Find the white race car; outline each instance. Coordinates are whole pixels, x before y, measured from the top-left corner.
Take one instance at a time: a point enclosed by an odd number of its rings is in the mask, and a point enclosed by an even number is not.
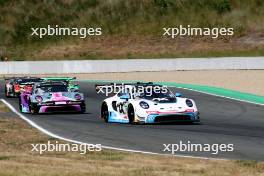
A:
[[[101,117],[107,122],[130,123],[158,123],[181,122],[200,122],[199,112],[194,101],[188,98],[183,98],[180,93],[173,94],[167,87],[150,83],[137,83],[135,84],[124,85],[122,89],[117,93],[113,96],[105,99],[102,103],[101,108]]]

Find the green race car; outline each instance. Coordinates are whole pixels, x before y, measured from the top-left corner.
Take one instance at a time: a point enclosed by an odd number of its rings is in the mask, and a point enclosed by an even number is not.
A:
[[[64,82],[68,85],[68,89],[72,91],[79,91],[80,86],[77,84],[75,84],[71,81],[76,80],[76,77],[45,77],[43,78],[42,79],[42,80],[47,81],[60,81]]]

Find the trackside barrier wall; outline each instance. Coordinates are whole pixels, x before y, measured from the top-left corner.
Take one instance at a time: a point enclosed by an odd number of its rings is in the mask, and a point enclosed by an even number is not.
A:
[[[253,70],[257,70],[264,69],[264,57],[223,57],[219,58],[184,58],[172,59],[138,59],[116,60],[83,60],[61,61],[18,61],[0,62],[0,74],[56,74],[79,73],[89,73],[112,72],[119,72],[152,71],[166,71],[189,70]]]

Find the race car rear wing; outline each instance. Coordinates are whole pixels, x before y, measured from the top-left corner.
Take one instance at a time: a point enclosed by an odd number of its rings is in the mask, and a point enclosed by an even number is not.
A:
[[[108,83],[106,84],[95,84],[95,87],[96,91],[100,89],[110,89],[116,86],[124,86],[129,85],[133,85],[136,83]]]
[[[45,81],[69,81],[76,80],[76,77],[43,77],[42,79]]]
[[[5,79],[3,80],[7,80],[5,81],[12,79],[21,78],[19,77],[4,77],[6,76],[2,77]]]
[[[24,82],[26,83],[22,83],[19,85],[33,85],[37,82]]]
[[[4,80],[17,79],[38,79],[38,77],[30,77],[26,76],[16,77],[17,76],[9,77],[5,77],[4,75]]]
[[[3,77],[5,81],[7,81],[11,79],[13,79],[13,77]]]
[[[3,77],[5,81],[8,81],[12,79],[21,79],[26,77],[4,77],[6,76]]]
[[[128,86],[126,85],[131,86],[135,85],[133,86],[144,85],[153,85],[153,83],[151,82],[145,82],[147,83],[141,82],[138,82],[134,83],[114,83],[100,84],[95,84],[95,89],[98,89],[99,87],[110,88],[116,86]]]

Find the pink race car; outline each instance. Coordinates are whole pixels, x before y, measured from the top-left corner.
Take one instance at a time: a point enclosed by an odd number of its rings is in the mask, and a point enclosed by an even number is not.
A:
[[[70,91],[67,84],[63,82],[47,81],[49,82],[36,83],[32,88],[32,90],[24,91],[21,94],[19,98],[19,107],[21,112],[26,113],[30,113],[34,114],[37,113],[60,112],[77,112],[84,113],[86,110],[85,99],[83,94],[75,91]]]

